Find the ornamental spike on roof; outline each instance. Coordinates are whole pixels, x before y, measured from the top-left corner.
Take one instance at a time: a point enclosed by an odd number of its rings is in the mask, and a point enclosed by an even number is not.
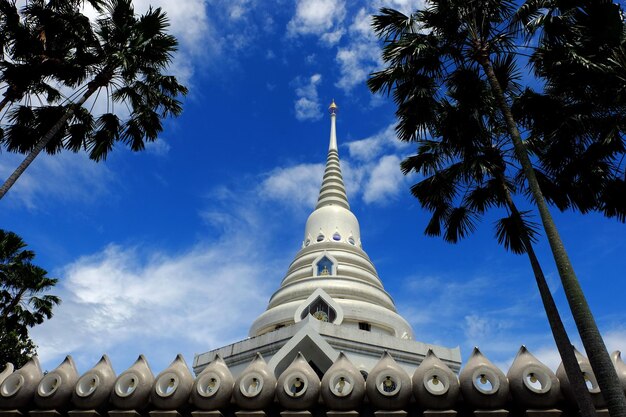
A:
[[[329,108],[331,120],[330,140],[326,166],[317,204],[315,209],[330,205],[337,205],[346,209],[350,209],[346,193],[341,171],[338,151],[336,129],[336,115],[337,107],[333,99]]]

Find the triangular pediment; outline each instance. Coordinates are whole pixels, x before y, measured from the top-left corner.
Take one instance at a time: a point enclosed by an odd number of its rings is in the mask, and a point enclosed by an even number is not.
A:
[[[272,357],[268,364],[269,367],[277,377],[289,366],[299,352],[303,355],[308,362],[311,363],[323,373],[332,365],[340,354],[316,331],[307,323]],[[308,320],[314,320],[312,317]]]

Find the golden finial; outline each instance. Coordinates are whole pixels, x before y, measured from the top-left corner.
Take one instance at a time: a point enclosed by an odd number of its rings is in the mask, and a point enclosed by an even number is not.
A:
[[[335,103],[334,99],[333,98],[332,102],[329,107],[329,111],[331,114],[335,114],[337,112],[338,108],[338,107]]]

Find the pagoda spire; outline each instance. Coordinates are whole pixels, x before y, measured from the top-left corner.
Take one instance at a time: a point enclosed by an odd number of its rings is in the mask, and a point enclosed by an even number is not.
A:
[[[338,108],[333,99],[329,109],[331,119],[330,140],[327,161],[316,209],[326,206],[335,205],[348,209],[350,209],[341,172],[338,150],[336,132],[336,115]]]

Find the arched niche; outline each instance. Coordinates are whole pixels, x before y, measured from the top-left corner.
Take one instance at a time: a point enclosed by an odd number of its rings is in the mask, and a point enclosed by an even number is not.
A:
[[[313,271],[313,276],[317,277],[332,276],[337,276],[337,260],[331,255],[325,251],[313,261],[312,266]]]
[[[342,323],[344,318],[343,310],[340,305],[321,288],[317,288],[296,310],[294,316],[294,322],[297,323],[311,315],[317,319],[338,325]],[[323,315],[315,315],[320,311],[324,312],[327,316],[327,320],[322,319]]]

